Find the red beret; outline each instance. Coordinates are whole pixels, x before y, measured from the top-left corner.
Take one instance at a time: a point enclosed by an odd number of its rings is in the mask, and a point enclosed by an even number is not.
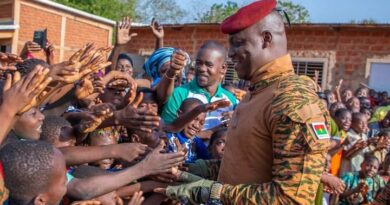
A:
[[[259,0],[241,8],[234,14],[225,19],[220,26],[222,33],[226,34],[230,34],[238,32],[249,27],[265,17],[275,9],[276,5],[276,0]]]

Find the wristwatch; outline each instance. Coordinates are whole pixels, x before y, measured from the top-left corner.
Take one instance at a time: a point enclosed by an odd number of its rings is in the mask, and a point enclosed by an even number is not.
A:
[[[221,196],[220,198],[221,194],[223,185],[221,183],[215,182],[211,187],[210,195],[210,199],[215,199],[220,200]]]

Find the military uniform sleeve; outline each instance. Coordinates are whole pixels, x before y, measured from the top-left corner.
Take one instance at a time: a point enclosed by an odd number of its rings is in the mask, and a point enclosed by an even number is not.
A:
[[[330,119],[325,107],[319,100],[315,94],[299,87],[289,90],[283,90],[281,95],[274,100],[273,105],[273,112],[275,116],[271,124],[273,143],[273,163],[272,170],[273,178],[271,182],[261,184],[223,185],[221,196],[221,200],[226,204],[314,204],[316,195],[320,181],[320,177],[324,170],[327,151],[330,137],[328,132],[329,128],[321,131],[315,130],[314,125],[323,126],[327,126]]]
[[[198,160],[197,160],[193,163],[189,165],[189,172],[196,175],[206,179],[215,180],[218,178],[218,174],[221,162],[221,160],[211,159],[213,160],[204,160],[200,159]]]
[[[177,112],[180,107],[180,106],[185,99],[187,95],[188,91],[186,87],[178,87],[177,89],[176,87],[172,95],[173,96],[170,96],[167,102],[163,107],[161,114],[161,118],[163,119],[166,124],[171,124],[177,117]]]

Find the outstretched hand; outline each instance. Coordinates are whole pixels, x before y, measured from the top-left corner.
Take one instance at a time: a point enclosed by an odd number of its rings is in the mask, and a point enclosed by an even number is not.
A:
[[[152,18],[152,20],[150,26],[152,30],[154,36],[158,39],[163,39],[164,37],[164,33],[163,26],[160,24],[158,22],[155,18]]]
[[[16,70],[15,64],[23,62],[22,58],[14,54],[8,53],[4,53],[0,52],[0,70]]]
[[[92,115],[92,119],[88,119],[84,120],[81,121],[78,126],[78,131],[81,133],[88,133],[93,131],[97,129],[101,124],[103,122],[107,119],[113,116],[113,109],[114,111],[113,105],[107,103],[103,103],[92,107],[91,110]]]
[[[160,122],[160,118],[157,113],[151,110],[138,108],[138,107],[141,102],[143,98],[143,93],[140,93],[139,95],[134,98],[134,100],[129,100],[131,103],[127,105],[127,106],[120,110],[115,112],[115,118],[118,122],[120,124],[126,127],[127,128],[138,130],[146,132],[151,133],[153,129],[158,127]],[[129,97],[133,99],[135,92],[134,93],[133,91],[134,95]]]
[[[162,140],[158,147],[154,149],[151,153],[146,156],[145,159],[140,162],[143,169],[143,171],[147,173],[147,175],[153,175],[170,172],[171,171],[173,167],[175,167],[179,166],[184,163],[185,157],[185,153],[181,151],[177,152],[169,153],[163,153],[165,149],[165,147],[164,149],[165,144]]]
[[[126,44],[134,37],[138,35],[137,33],[130,33],[132,20],[131,19],[131,18],[127,16],[122,18],[122,21],[118,22],[117,25],[117,44],[121,45]]]
[[[220,100],[206,104],[199,105],[199,108],[201,112],[211,112],[216,110],[220,108],[224,108],[229,106],[231,105],[230,102],[223,99],[221,100]]]
[[[13,112],[21,114],[33,107],[37,105],[37,101],[38,96],[42,94],[47,85],[51,82],[51,78],[46,76],[50,70],[39,65],[37,65],[29,74],[22,78],[20,77],[20,73],[16,72],[13,76],[11,74],[7,74],[7,78],[4,84],[3,89],[3,104],[9,108]]]

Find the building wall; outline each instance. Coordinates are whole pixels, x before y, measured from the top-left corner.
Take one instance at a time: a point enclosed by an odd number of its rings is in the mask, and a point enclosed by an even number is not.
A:
[[[294,25],[287,29],[288,45],[289,50],[293,58],[306,59],[313,60],[320,59],[325,62],[326,76],[325,75],[326,82],[324,88],[329,88],[337,83],[340,78],[344,79],[345,85],[355,89],[360,82],[367,83],[366,68],[367,59],[390,59],[390,26],[350,25],[351,26],[312,25]],[[164,27],[165,35],[165,46],[177,47],[185,50],[193,56],[201,45],[208,40],[216,40],[228,47],[228,40],[226,35],[222,34],[219,30],[219,25],[168,26]],[[129,52],[148,55],[153,52],[155,41],[151,32],[150,28],[137,27],[131,30],[139,34],[129,45]]]
[[[67,12],[34,2],[25,0],[20,2],[19,22],[20,28],[18,31],[17,40],[17,52],[19,53],[23,47],[26,41],[31,41],[35,30],[48,28],[48,40],[55,45],[55,61],[61,61],[66,60],[76,51],[89,42],[93,42],[97,47],[111,45],[112,31],[112,26],[104,24],[82,17],[76,16]]]
[[[0,3],[0,21],[4,19],[12,19],[13,15],[13,1],[9,0],[2,0]]]

